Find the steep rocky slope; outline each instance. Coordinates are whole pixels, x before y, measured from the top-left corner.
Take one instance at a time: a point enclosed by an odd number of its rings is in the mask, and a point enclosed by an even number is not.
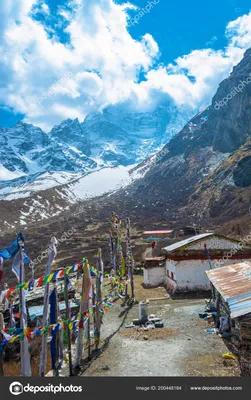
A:
[[[140,164],[130,172],[139,179],[111,194],[83,201],[83,197],[79,196],[77,202],[71,200],[70,192],[80,189],[81,195],[84,191],[84,186],[79,185],[79,178],[75,179],[75,183],[63,185],[59,189],[55,188],[34,193],[27,199],[1,201],[0,220],[3,235],[9,227],[12,232],[20,228],[36,237],[33,241],[37,250],[38,240],[44,242],[43,237],[52,234],[58,235],[66,229],[75,226],[78,232],[77,241],[73,239],[75,253],[88,251],[86,243],[93,244],[90,251],[93,255],[98,247],[109,238],[103,234],[109,229],[109,216],[112,209],[124,218],[129,215],[133,224],[141,234],[144,229],[161,227],[178,229],[187,224],[198,224],[234,237],[241,237],[250,230],[251,216],[250,200],[251,196],[251,118],[251,83],[245,84],[239,92],[232,92],[243,81],[249,82],[251,66],[250,49],[239,65],[235,67],[229,78],[222,82],[209,107],[192,118],[188,124],[172,139],[156,157]],[[91,116],[91,125],[100,123],[99,117]],[[229,97],[228,104],[218,107],[219,104]],[[41,217],[44,211],[50,217],[53,213],[53,219]],[[9,236],[4,234],[4,242],[8,241]],[[123,130],[128,122],[123,121]],[[235,93],[230,100],[229,93]],[[90,229],[94,240],[90,239]],[[36,214],[38,209],[39,218],[39,222]],[[21,225],[21,220],[27,224]]]
[[[233,218],[235,213],[236,218],[249,213],[249,205],[251,182],[250,142],[251,132],[251,49],[249,49],[242,60],[233,70],[230,76],[222,82],[209,107],[203,112],[197,115],[174,137],[170,141],[164,149],[164,156],[157,157],[157,162],[143,178],[134,183],[124,196],[131,196],[135,199],[144,201],[145,206],[156,206],[166,211],[175,205],[176,209],[175,215],[181,218],[185,216],[192,222],[193,220],[205,222],[208,217],[215,218],[219,221]]]

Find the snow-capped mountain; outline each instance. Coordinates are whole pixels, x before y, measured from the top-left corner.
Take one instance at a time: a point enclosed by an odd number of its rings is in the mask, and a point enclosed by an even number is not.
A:
[[[60,171],[74,173],[86,173],[101,167],[126,166],[141,162],[150,154],[156,151],[184,126],[190,116],[183,112],[179,112],[176,107],[171,104],[166,104],[159,107],[153,112],[139,113],[131,112],[123,106],[111,106],[99,113],[94,113],[87,116],[83,123],[76,120],[68,119],[56,126],[48,133],[43,132],[40,128],[21,122],[10,128],[0,128],[0,180],[9,180],[23,176],[31,176],[38,173]]]
[[[77,172],[81,170],[84,172],[92,169],[96,167],[95,162],[87,157],[79,155],[76,151],[64,146],[50,135],[45,133],[40,128],[19,121],[13,128],[1,128],[0,144],[1,148],[0,153],[0,180],[6,180],[23,175],[29,176],[35,174],[47,171],[58,171]]]
[[[152,112],[146,112],[142,113],[129,111],[123,105],[107,107],[102,113],[95,113],[88,115],[82,125],[86,137],[90,137],[91,156],[99,163],[111,166],[124,165],[124,166],[139,163],[158,150],[165,144],[187,123],[191,116],[192,112],[179,111],[172,103],[168,103],[160,106]]]

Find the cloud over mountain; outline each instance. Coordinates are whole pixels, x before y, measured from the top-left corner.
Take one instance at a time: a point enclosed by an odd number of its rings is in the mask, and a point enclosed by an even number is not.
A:
[[[24,114],[26,122],[35,124],[46,130],[65,119],[78,117],[82,121],[89,112],[100,110],[107,106],[123,102],[131,103],[137,111],[152,109],[165,97],[172,98],[175,104],[198,108],[207,106],[220,81],[228,76],[233,66],[239,62],[244,52],[251,44],[251,14],[244,15],[229,23],[226,29],[228,44],[226,48],[218,51],[211,49],[194,49],[190,54],[182,55],[170,65],[163,65],[158,44],[152,36],[150,30],[137,40],[132,37],[128,31],[129,15],[138,10],[130,3],[120,5],[111,0],[73,0],[55,10],[50,8],[50,3],[37,0],[6,0],[0,4],[1,25],[0,30],[0,103],[18,113]]]

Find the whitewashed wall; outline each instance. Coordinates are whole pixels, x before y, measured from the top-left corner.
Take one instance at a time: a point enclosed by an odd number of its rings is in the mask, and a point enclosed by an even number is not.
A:
[[[209,269],[209,265],[207,260],[184,260],[182,261],[172,261],[175,267],[176,271],[176,279],[177,283],[176,290],[210,290],[210,283],[205,271]]]
[[[168,289],[171,290],[183,291],[204,290],[210,290],[210,282],[205,272],[205,271],[210,269],[208,260],[184,260],[180,261],[168,260],[166,262],[166,275],[168,269],[169,271],[174,273],[174,278],[175,282],[167,276],[166,283]],[[232,260],[230,259],[224,262],[224,266],[228,265],[232,265],[241,262],[241,260]]]
[[[152,268],[144,269],[144,285],[149,286],[158,286],[162,285],[166,283],[166,272],[165,265],[164,263],[162,267],[156,267]]]

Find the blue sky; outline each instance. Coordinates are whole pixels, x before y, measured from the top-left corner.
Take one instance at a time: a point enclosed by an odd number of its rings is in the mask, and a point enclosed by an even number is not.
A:
[[[206,47],[212,47],[215,49],[222,49],[227,43],[225,32],[226,27],[229,22],[250,11],[251,7],[251,3],[247,0],[214,0],[206,1],[194,0],[190,1],[182,0],[173,1],[169,0],[160,0],[158,5],[154,7],[150,13],[143,18],[140,22],[130,29],[133,36],[137,38],[149,31],[153,36],[159,45],[163,62],[172,62],[179,56],[190,53],[193,49],[202,49]],[[136,0],[132,3],[142,7],[148,3],[144,0]]]
[[[89,112],[101,110],[109,104],[128,103],[136,110],[143,111],[154,108],[160,102],[170,100],[180,107],[187,107],[196,110],[207,106],[220,81],[228,76],[233,66],[240,61],[245,50],[251,46],[251,4],[246,0],[213,0],[205,2],[198,1],[136,0],[129,2],[106,0],[18,0],[11,0],[0,3],[0,126],[11,126],[20,119],[39,126],[48,131],[54,125],[67,118],[78,118],[82,121]]]

